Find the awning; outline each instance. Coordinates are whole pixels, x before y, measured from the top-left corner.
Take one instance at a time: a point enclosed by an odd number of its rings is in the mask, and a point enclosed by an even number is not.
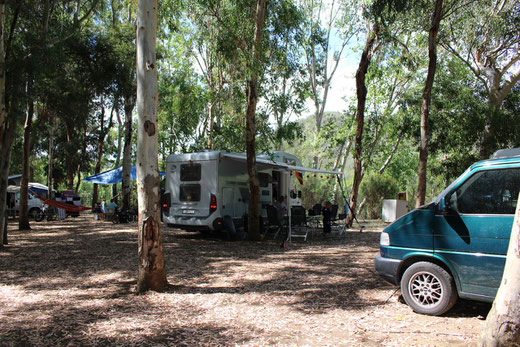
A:
[[[98,184],[114,184],[118,183],[122,181],[122,166],[117,168],[113,169],[94,175],[84,178],[83,181],[91,182]],[[136,179],[136,167],[132,165],[130,175],[132,179]],[[160,176],[164,176],[165,172],[160,171],[159,174]]]
[[[36,195],[38,194],[41,195],[48,194],[48,187],[42,184],[33,182],[29,182],[28,185],[28,191]],[[7,188],[7,192],[10,193],[16,193],[20,192],[21,187],[17,185],[9,185]]]

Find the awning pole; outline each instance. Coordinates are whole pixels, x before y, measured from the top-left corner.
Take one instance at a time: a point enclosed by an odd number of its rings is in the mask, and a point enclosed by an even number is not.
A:
[[[340,180],[339,175],[337,175],[337,177],[338,183],[340,188],[346,205],[352,213],[353,217],[360,227],[360,233],[364,227],[364,226],[361,225],[357,219],[357,218],[354,212],[351,208],[347,199]],[[348,214],[347,212],[347,216],[344,218],[347,218]]]

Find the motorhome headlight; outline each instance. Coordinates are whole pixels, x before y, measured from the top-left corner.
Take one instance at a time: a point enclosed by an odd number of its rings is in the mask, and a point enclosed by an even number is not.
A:
[[[388,233],[384,232],[382,232],[380,238],[380,246],[390,246],[390,237]]]

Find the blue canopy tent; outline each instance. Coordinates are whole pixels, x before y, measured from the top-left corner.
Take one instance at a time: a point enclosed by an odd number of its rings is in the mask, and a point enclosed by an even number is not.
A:
[[[114,184],[118,183],[122,181],[122,166],[117,168],[113,169],[94,175],[84,178],[83,181],[85,181],[100,184]],[[132,179],[136,179],[136,167],[132,165],[130,175]],[[166,172],[159,171],[160,176],[164,176]]]

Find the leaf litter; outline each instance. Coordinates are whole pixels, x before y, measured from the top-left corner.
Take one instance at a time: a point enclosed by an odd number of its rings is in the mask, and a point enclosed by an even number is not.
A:
[[[365,221],[365,232],[349,231],[341,238],[323,239],[316,237],[306,242],[293,241],[286,250],[280,248],[280,240],[265,240],[261,242],[233,242],[222,240],[215,236],[187,232],[162,226],[163,246],[170,289],[163,293],[135,294],[137,263],[137,224],[114,224],[94,220],[88,214],[62,221],[31,223],[31,231],[17,231],[17,221],[9,220],[9,244],[0,250],[0,345],[42,345],[65,346],[71,345],[178,346],[359,346],[363,345],[386,346],[419,345],[423,346],[476,345],[490,305],[460,300],[453,310],[441,317],[430,317],[416,314],[401,301],[399,292],[380,278],[373,268],[373,260],[378,251],[379,234],[385,224],[375,221]]]

